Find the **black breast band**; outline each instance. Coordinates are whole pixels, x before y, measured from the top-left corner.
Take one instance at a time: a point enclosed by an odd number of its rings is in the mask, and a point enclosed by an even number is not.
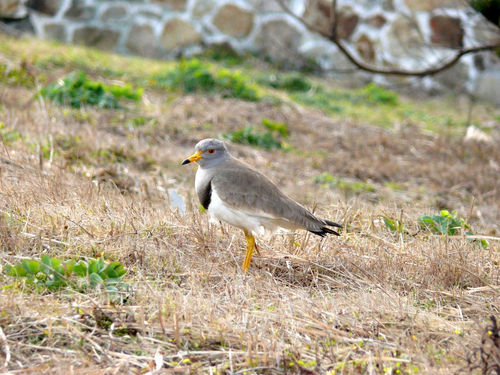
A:
[[[198,194],[201,205],[207,210],[211,202],[212,188],[211,183],[211,179],[208,184],[201,189],[200,188],[199,194]]]

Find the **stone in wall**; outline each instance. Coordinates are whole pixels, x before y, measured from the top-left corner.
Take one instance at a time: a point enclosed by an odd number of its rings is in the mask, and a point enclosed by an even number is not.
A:
[[[387,45],[385,49],[390,52],[391,56],[396,59],[403,58],[421,58],[424,54],[422,48],[425,42],[416,22],[404,16],[398,16],[391,24],[386,34],[386,41]]]
[[[116,46],[119,37],[119,33],[116,31],[108,29],[102,29],[92,26],[84,26],[73,31],[73,43],[86,45],[105,50],[113,50]]]
[[[353,33],[359,21],[359,17],[354,13],[348,10],[343,11],[341,10],[337,12],[337,37],[340,39],[349,39]]]
[[[324,0],[308,0],[305,12],[304,13],[304,19],[309,23],[321,30],[325,34],[330,34],[332,26],[331,17],[331,2]],[[345,7],[336,10],[337,24],[337,35],[339,39],[349,39],[353,33],[359,21],[359,18],[349,7]]]
[[[151,2],[158,4],[165,8],[166,10],[179,11],[185,11],[186,9],[187,4],[187,0],[151,0]]]
[[[500,65],[498,65],[497,69],[483,72],[478,76],[474,93],[478,97],[487,100],[492,101],[500,106]]]
[[[72,19],[85,21],[86,20],[92,20],[95,16],[95,8],[88,6],[84,5],[81,1],[72,1],[70,6],[64,14],[64,17],[70,18]]]
[[[163,29],[160,42],[162,47],[167,50],[167,51],[197,43],[201,41],[201,36],[194,28],[191,24],[187,22],[180,19],[173,19],[166,22]]]
[[[443,71],[439,73],[434,76],[435,80],[440,83],[446,88],[451,89],[457,92],[462,88],[463,89],[469,77],[469,69],[467,65],[462,61],[460,61],[454,65],[450,68]]]
[[[248,36],[254,24],[254,17],[253,13],[232,4],[226,4],[219,9],[213,20],[213,24],[223,33],[236,38],[240,38]]]
[[[18,19],[26,17],[27,11],[22,0],[0,0],[0,19]]]
[[[431,35],[431,43],[448,48],[453,48],[458,49],[463,47],[463,40],[464,32],[461,23],[460,19],[452,17],[446,16],[434,16],[430,19]]]
[[[364,20],[364,24],[365,23],[368,25],[378,29],[385,25],[387,21],[385,17],[383,16],[384,15],[378,14]]]
[[[415,11],[424,11],[428,12],[440,8],[462,8],[467,6],[467,1],[447,0],[404,0],[405,4],[410,10]]]
[[[51,16],[55,15],[61,6],[63,1],[64,0],[29,0],[27,4],[27,6],[34,10],[47,15],[51,15]]]
[[[127,9],[124,5],[120,4],[116,4],[118,5],[112,5],[105,9],[101,15],[101,21],[105,22],[109,22],[118,21],[122,19],[126,18],[127,14],[128,14]]]
[[[489,43],[493,44],[496,43],[500,43],[500,27],[496,26],[481,16],[475,23],[473,27],[473,35],[474,39],[481,43]]]
[[[126,42],[126,46],[132,53],[147,57],[155,57],[157,54],[157,41],[155,37],[153,28],[147,24],[138,24],[136,23],[131,26]]]
[[[193,5],[191,14],[194,19],[198,19],[202,17],[208,13],[217,6],[217,0],[194,0],[194,4]]]
[[[361,57],[366,61],[372,62],[375,58],[375,50],[373,41],[365,34],[362,34],[355,43],[356,48]]]
[[[314,25],[317,29],[321,30],[325,34],[329,34],[331,30],[331,20],[330,16],[331,10],[331,2],[324,0],[307,0],[305,11],[303,17],[309,24]]]
[[[298,63],[295,58],[298,54],[298,50],[302,40],[302,34],[294,27],[284,20],[271,20],[262,25],[255,39],[255,47],[259,49],[263,54],[278,61],[291,62],[290,65],[293,66]]]
[[[43,28],[45,37],[51,39],[63,42],[67,42],[67,34],[65,26],[59,23],[46,23]]]

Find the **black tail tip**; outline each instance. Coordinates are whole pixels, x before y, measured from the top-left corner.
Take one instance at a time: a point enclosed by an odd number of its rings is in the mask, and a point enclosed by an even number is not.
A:
[[[324,221],[326,224],[326,225],[339,228],[343,228],[343,226],[339,224],[328,220],[324,220]]]

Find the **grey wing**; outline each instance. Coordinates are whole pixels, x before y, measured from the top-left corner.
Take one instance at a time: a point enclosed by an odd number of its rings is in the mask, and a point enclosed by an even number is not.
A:
[[[261,215],[275,220],[277,225],[290,229],[301,228],[308,230],[319,235],[323,235],[323,229],[327,222],[317,218],[305,208],[285,195],[266,177],[243,164],[238,163],[220,170],[214,177],[212,181],[212,187],[224,203],[238,209],[246,211],[257,215]]]

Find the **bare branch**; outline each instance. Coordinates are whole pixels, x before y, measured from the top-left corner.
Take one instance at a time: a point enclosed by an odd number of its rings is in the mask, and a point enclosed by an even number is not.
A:
[[[369,73],[389,75],[422,77],[427,76],[434,75],[451,67],[455,64],[465,55],[493,49],[500,46],[500,42],[486,44],[460,49],[451,57],[439,64],[431,67],[419,70],[411,70],[395,68],[381,68],[364,62],[351,53],[348,49],[338,37],[337,29],[338,23],[336,8],[337,0],[332,0],[332,13],[330,16],[332,23],[331,32],[327,33],[310,23],[302,17],[294,13],[284,2],[284,0],[278,0],[279,4],[285,12],[300,22],[310,31],[318,34],[326,38],[336,45],[349,61],[358,68]]]

